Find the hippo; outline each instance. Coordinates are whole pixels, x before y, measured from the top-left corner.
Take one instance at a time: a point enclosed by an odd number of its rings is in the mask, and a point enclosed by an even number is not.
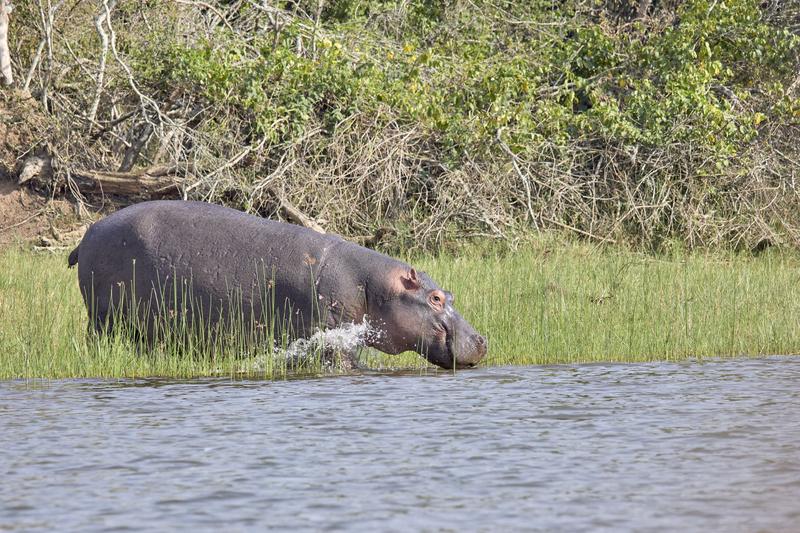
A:
[[[324,234],[296,225],[266,219],[219,205],[193,201],[161,200],[138,203],[124,208],[93,224],[67,260],[70,267],[78,264],[79,286],[89,314],[89,328],[102,334],[110,330],[115,319],[135,317],[145,325],[139,333],[152,342],[158,335],[158,316],[170,315],[204,328],[223,327],[235,318],[246,324],[281,324],[270,335],[291,339],[307,338],[320,329],[367,321],[374,332],[366,341],[366,345],[391,355],[413,350],[433,364],[446,369],[474,367],[487,353],[487,341],[453,308],[453,295],[439,287],[428,275],[396,259],[330,234]]]

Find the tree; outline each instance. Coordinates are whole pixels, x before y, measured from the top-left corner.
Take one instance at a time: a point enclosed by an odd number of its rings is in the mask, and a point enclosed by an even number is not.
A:
[[[8,0],[0,0],[0,77],[5,85],[11,85],[13,82],[13,76],[11,66],[11,60],[9,51],[8,40],[9,17],[12,7]]]

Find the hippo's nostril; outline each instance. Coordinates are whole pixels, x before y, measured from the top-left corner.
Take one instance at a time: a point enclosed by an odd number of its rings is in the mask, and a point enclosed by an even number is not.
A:
[[[479,346],[483,346],[487,343],[484,337],[480,335],[474,335],[473,339],[474,339],[475,344]]]

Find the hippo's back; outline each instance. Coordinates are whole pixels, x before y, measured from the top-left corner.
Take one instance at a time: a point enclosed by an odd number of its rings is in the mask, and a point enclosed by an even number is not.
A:
[[[107,309],[118,286],[133,286],[139,299],[150,298],[154,288],[163,289],[178,280],[189,280],[196,297],[219,301],[229,297],[231,288],[237,287],[244,291],[257,290],[266,278],[279,276],[279,300],[303,301],[312,289],[315,258],[326,254],[327,250],[345,242],[338,236],[324,235],[299,226],[269,220],[217,205],[191,201],[152,201],[129,206],[93,224],[78,247],[79,280],[86,304],[90,306],[90,295],[95,295],[94,306],[102,311]]]
[[[83,241],[98,241],[103,246],[111,245],[122,237],[134,238],[143,245],[161,246],[180,243],[183,248],[212,248],[223,249],[232,245],[251,243],[253,238],[259,241],[272,238],[285,238],[288,242],[310,240],[319,241],[324,236],[303,227],[269,220],[233,209],[203,202],[162,200],[139,203],[120,210],[92,225]]]

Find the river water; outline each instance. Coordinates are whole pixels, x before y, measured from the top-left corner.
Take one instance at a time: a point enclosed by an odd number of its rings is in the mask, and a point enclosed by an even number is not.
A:
[[[391,531],[424,530],[476,531],[521,530],[562,531],[800,531],[800,357],[703,362],[486,368],[455,373],[367,374],[289,381],[74,381],[0,382],[0,531],[241,531],[266,529]]]

